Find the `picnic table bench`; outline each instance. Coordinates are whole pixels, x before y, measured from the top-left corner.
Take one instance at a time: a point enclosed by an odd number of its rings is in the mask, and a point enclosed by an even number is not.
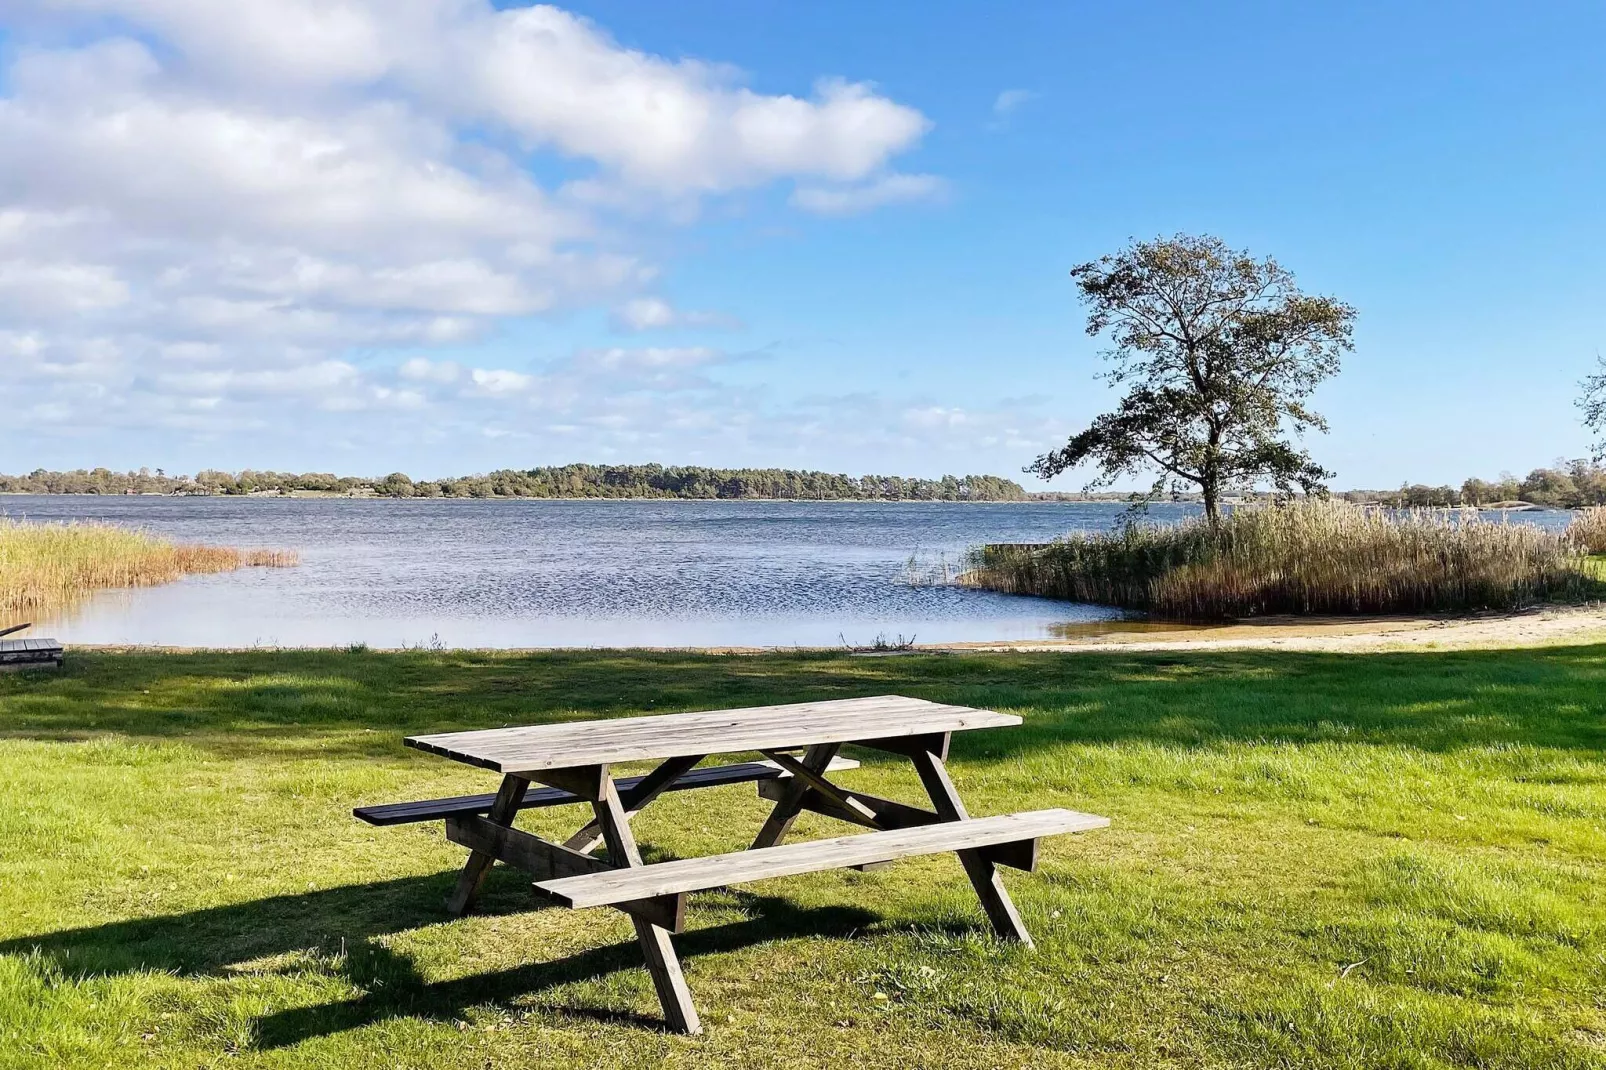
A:
[[[405,745],[502,774],[501,787],[493,794],[358,807],[354,815],[377,826],[443,819],[447,838],[471,851],[446,908],[458,916],[470,908],[487,871],[497,860],[530,874],[536,892],[567,907],[611,906],[630,915],[669,1026],[682,1033],[701,1033],[699,1019],[670,936],[683,930],[686,894],[733,884],[839,868],[872,868],[907,857],[956,851],[995,931],[1004,939],[1031,945],[1030,937],[1003,885],[997,866],[1034,870],[1041,837],[1106,827],[1109,819],[1058,808],[972,819],[944,767],[952,732],[1019,725],[1017,716],[897,696],[879,697],[751,708],[572,722],[408,737]],[[751,781],[775,805],[749,850],[644,865],[629,823],[632,817],[663,793]],[[847,743],[909,758],[933,804],[930,810],[840,787],[826,775],[858,766],[837,753]],[[561,844],[512,827],[520,809],[589,803],[593,819]],[[782,843],[798,815],[808,810],[873,830],[817,841]],[[639,759],[661,763],[646,775],[615,779],[609,766]],[[697,768],[709,754],[762,754],[765,760]],[[606,843],[606,860],[589,853]]]

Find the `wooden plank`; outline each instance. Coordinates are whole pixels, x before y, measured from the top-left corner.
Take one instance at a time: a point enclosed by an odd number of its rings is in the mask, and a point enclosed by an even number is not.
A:
[[[604,860],[570,850],[518,829],[497,824],[486,818],[475,815],[455,815],[445,820],[446,837],[452,842],[493,856],[498,860],[530,874],[537,880],[547,880],[612,870],[613,866]]]
[[[974,849],[958,851],[960,860],[997,935],[1002,939],[1034,947],[1033,942],[998,873],[993,859]],[[942,760],[935,752],[911,754],[911,759],[930,797],[936,811],[945,820],[944,828],[968,819],[968,812],[949,776]],[[1030,851],[1031,864],[1035,866],[1036,850],[1034,846]],[[1005,843],[1014,843],[1026,837],[1019,837]]]
[[[489,852],[471,851],[452,894],[446,901],[446,909],[455,916],[460,916],[470,907],[486,874],[494,863],[494,857]],[[530,783],[524,778],[508,775],[504,779],[486,820],[497,825],[510,826]]]
[[[896,696],[875,697],[728,710],[561,723],[523,727],[414,736],[404,740],[410,746],[501,773],[533,774],[542,770],[689,755],[796,748],[817,743],[848,742],[863,738],[893,738],[1021,724],[1020,717]]]
[[[669,927],[652,923],[632,912],[632,919],[645,960],[669,1027],[678,1032],[695,1035],[702,1032],[700,1021],[678,958],[671,941]],[[640,872],[645,868],[615,786],[610,779],[605,778],[601,796],[593,805],[596,818],[603,832],[611,861],[617,866],[631,868],[614,872]],[[683,911],[684,898],[678,894],[670,893]],[[658,897],[654,895],[632,897],[637,902]]]
[[[0,671],[9,672],[58,668],[64,660],[64,648],[57,640],[47,639],[0,640]]]
[[[766,751],[764,756],[774,761],[783,769],[808,785],[810,789],[828,798],[838,806],[867,820],[874,822],[874,813],[862,804],[858,803],[849,793],[829,782],[821,773],[817,773],[807,765],[783,753]]]
[[[541,882],[542,891],[572,908],[607,905],[660,895],[697,891],[760,880],[941,852],[968,850],[1040,837],[1108,827],[1108,818],[1060,809],[1052,809],[991,817],[952,821],[668,862]]]
[[[615,783],[628,820],[674,784],[702,759],[704,755],[690,755],[668,759],[645,777],[632,778],[635,782],[626,790],[616,778]],[[594,819],[566,840],[564,846],[580,852],[591,852],[605,840],[599,822]]]
[[[868,739],[855,741],[855,746],[881,750],[909,757],[919,753],[932,753],[945,762],[949,754],[950,737],[949,733],[934,733],[929,735],[923,735],[889,738]]]
[[[809,789],[809,785],[793,778],[786,785],[781,796],[751,845],[752,850],[776,846],[783,840],[800,812],[800,801],[804,793]],[[839,743],[830,742],[817,744],[808,748],[802,763],[811,770],[823,770],[828,767],[840,747]]]
[[[50,639],[23,639],[21,640],[6,640],[0,641],[0,654],[24,655],[31,654],[49,653],[60,654],[64,648],[60,642]]]
[[[613,868],[609,863],[549,842],[519,829],[495,824],[486,818],[475,815],[458,815],[445,819],[446,835],[450,841],[488,855],[531,876],[535,881],[606,871]],[[660,897],[620,906],[629,913],[678,933],[684,926],[684,896]]]
[[[872,815],[868,820],[858,812],[841,807],[818,791],[812,789],[804,794],[800,802],[801,808],[830,817],[874,828],[904,828],[935,823],[942,820],[935,812],[859,792],[852,792],[852,797]],[[759,782],[760,797],[779,800],[780,792],[787,786],[785,781]]]
[[[457,814],[487,814],[496,797],[494,793],[373,805],[354,808],[354,816],[377,827],[440,819]],[[663,790],[676,791],[768,780],[786,780],[790,777],[773,762],[757,761],[693,769],[685,773]],[[518,809],[524,809],[583,803],[584,799],[557,788],[541,788],[528,791]],[[640,809],[633,804],[633,794],[647,778],[643,776],[617,778],[616,783],[627,808]],[[856,760],[841,757],[833,759],[828,771],[838,771],[860,767]]]

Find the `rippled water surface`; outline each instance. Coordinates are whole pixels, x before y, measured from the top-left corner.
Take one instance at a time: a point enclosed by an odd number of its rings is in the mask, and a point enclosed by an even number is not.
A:
[[[1123,507],[1104,503],[954,504],[950,503],[615,502],[20,496],[0,498],[5,515],[42,520],[92,519],[141,527],[184,541],[297,550],[302,564],[293,569],[252,569],[131,592],[107,592],[47,626],[49,634],[68,642],[219,646],[440,645],[451,647],[652,646],[818,646],[915,636],[922,643],[1053,637],[1072,624],[1119,617],[1106,608],[909,582],[911,556],[924,577],[983,541],[1044,541],[1071,530],[1108,529]],[[1154,520],[1171,520],[1196,511],[1189,505],[1153,507]]]

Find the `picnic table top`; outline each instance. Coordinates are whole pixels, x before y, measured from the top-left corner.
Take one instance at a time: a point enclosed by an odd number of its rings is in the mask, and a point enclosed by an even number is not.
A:
[[[876,697],[687,713],[566,722],[541,725],[413,736],[405,739],[406,745],[506,775],[636,760],[789,748],[824,743],[837,743],[1019,725],[1019,716],[898,696]]]

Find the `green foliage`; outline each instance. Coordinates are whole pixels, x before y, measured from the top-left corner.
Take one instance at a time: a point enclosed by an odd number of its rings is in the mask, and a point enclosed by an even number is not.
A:
[[[1597,373],[1586,377],[1580,384],[1582,393],[1576,403],[1581,413],[1584,426],[1601,437],[1597,440],[1593,459],[1598,462],[1606,459],[1606,357],[1597,356]]]
[[[0,493],[161,493],[238,494],[305,491],[342,494],[367,494],[390,497],[748,499],[947,501],[1019,501],[1028,497],[1018,482],[991,475],[945,476],[938,479],[869,475],[858,477],[821,472],[780,469],[716,469],[686,466],[573,464],[520,470],[500,470],[484,475],[416,482],[399,471],[379,480],[315,473],[302,475],[248,470],[235,474],[204,470],[191,477],[152,476],[147,472],[114,473],[106,469],[62,473],[39,470],[25,476],[0,476]]]
[[[738,657],[632,651],[547,653],[317,651],[173,654],[75,652],[61,675],[0,678],[0,1067],[665,1066],[669,1067],[1066,1068],[1602,1070],[1606,1047],[1606,647],[1382,655],[1242,653],[934,655],[871,659],[828,653]],[[876,873],[826,872],[693,897],[681,946],[709,1033],[698,1039],[664,1035],[628,920],[616,912],[541,909],[516,873],[497,867],[476,916],[450,921],[439,908],[463,856],[432,827],[371,828],[350,818],[354,804],[489,791],[495,776],[401,747],[411,732],[891,693],[1020,713],[1019,729],[956,734],[950,769],[975,814],[1061,805],[1113,817],[1109,830],[1045,841],[1038,873],[1005,876],[1039,947],[1032,953],[995,944],[956,861],[929,857]],[[667,796],[635,819],[644,848],[654,859],[744,847],[767,811],[749,786]],[[844,785],[913,801],[922,790],[905,762],[867,750]],[[520,815],[531,831],[566,837],[585,816],[562,807]],[[845,827],[810,814],[795,836],[839,834]]]
[[[1059,450],[1039,457],[1027,470],[1048,478],[1091,461],[1099,471],[1090,488],[1144,472],[1160,472],[1148,497],[1197,485],[1208,517],[1214,521],[1222,493],[1268,483],[1286,495],[1296,485],[1307,493],[1318,491],[1329,474],[1289,439],[1310,429],[1326,431],[1325,420],[1305,404],[1318,385],[1339,370],[1339,353],[1352,348],[1354,309],[1332,298],[1303,295],[1291,274],[1271,259],[1257,260],[1215,238],[1182,236],[1134,244],[1127,250],[1072,269],[1083,300],[1089,306],[1088,335],[1109,334],[1114,347],[1104,354],[1113,366],[1104,378],[1127,391],[1115,412],[1102,415]]]
[[[980,548],[961,582],[989,589],[1129,607],[1181,619],[1241,617],[1273,613],[1340,614],[1436,612],[1515,608],[1544,600],[1581,598],[1597,585],[1584,571],[1580,552],[1563,537],[1535,527],[1429,513],[1391,514],[1346,503],[1310,501],[1234,509],[1215,525],[1202,518],[1167,526],[1133,522],[1111,533],[1078,533],[1044,546],[993,546]]]
[[[1535,469],[1522,479],[1506,473],[1494,482],[1470,477],[1458,489],[1445,485],[1434,487],[1418,484],[1405,485],[1396,491],[1348,491],[1342,496],[1352,501],[1377,503],[1397,507],[1449,507],[1462,506],[1487,507],[1505,503],[1528,503],[1547,507],[1574,509],[1606,504],[1606,466],[1586,459],[1558,462],[1552,467]]]

